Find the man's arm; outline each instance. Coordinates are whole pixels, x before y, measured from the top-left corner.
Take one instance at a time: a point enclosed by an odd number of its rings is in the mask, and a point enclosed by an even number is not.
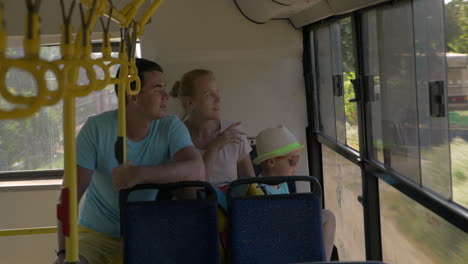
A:
[[[206,179],[205,169],[201,155],[193,146],[187,146],[178,151],[173,157],[172,162],[163,165],[149,166],[135,166],[130,162],[121,165],[114,169],[113,173],[113,184],[116,191],[129,188],[142,183],[170,183],[184,181],[205,181]]]
[[[90,183],[92,177],[93,171],[85,168],[78,165],[77,168],[77,189],[78,203],[79,203],[84,193],[87,189]],[[65,238],[63,234],[62,227],[60,221],[58,221],[58,228],[57,232],[58,236],[58,250],[66,249],[65,248]],[[61,196],[59,199],[61,200]]]

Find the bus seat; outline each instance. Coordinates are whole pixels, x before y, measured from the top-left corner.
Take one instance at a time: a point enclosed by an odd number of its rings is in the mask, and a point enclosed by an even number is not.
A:
[[[323,262],[310,262],[292,263],[289,264],[385,264],[384,262],[376,261],[332,261],[326,262],[327,261]]]
[[[229,258],[231,264],[260,263],[290,263],[310,261],[325,261],[325,256],[322,229],[322,223],[321,188],[319,183],[314,177],[306,176],[289,176],[287,177],[264,177],[235,180],[229,187],[227,195],[229,214]],[[292,181],[308,181],[311,186],[311,192],[279,195],[237,196],[233,195],[237,187],[242,185],[263,184],[275,185]]]
[[[217,203],[215,190],[209,183],[201,182],[182,182],[167,184],[145,184],[136,186],[130,189],[121,191],[120,195],[121,227],[123,239],[124,264],[146,263],[211,263],[216,264],[220,262],[218,243],[217,216]],[[162,193],[172,192],[179,188],[200,187],[204,189],[204,195],[196,200],[165,200],[159,199],[152,201],[128,201],[130,193],[139,190],[158,190]]]

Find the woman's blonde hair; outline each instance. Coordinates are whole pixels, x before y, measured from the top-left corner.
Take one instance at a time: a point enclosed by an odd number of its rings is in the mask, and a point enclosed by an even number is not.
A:
[[[182,102],[182,97],[193,97],[195,94],[195,82],[202,77],[209,75],[213,75],[212,71],[204,69],[195,69],[188,72],[183,75],[180,81],[176,81],[171,90],[169,94],[174,98],[179,98]],[[181,117],[182,121],[186,120],[189,114],[187,110],[182,103],[182,107],[184,108],[184,114],[182,118]]]

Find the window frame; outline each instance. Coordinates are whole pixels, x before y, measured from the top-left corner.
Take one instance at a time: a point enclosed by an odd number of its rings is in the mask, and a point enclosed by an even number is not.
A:
[[[363,48],[362,15],[367,11],[386,6],[391,6],[395,1],[391,1],[368,7],[345,14],[331,17],[303,27],[304,51],[304,75],[308,116],[307,139],[307,146],[309,154],[309,167],[310,175],[315,175],[323,186],[322,144],[328,147],[348,160],[361,167],[363,182],[363,197],[362,201],[363,207],[365,230],[366,256],[367,260],[382,260],[382,241],[381,236],[379,191],[378,180],[382,180],[403,194],[407,196],[461,230],[468,233],[468,209],[446,198],[423,186],[417,184],[396,171],[384,166],[372,157],[367,139],[367,135],[372,132],[369,126],[370,114],[366,110],[364,98],[369,98],[369,88],[364,80],[364,55]],[[318,28],[334,23],[351,16],[353,27],[353,37],[355,49],[356,76],[359,84],[359,90],[356,95],[359,99],[357,107],[358,116],[359,152],[324,134],[320,129],[318,99],[318,88],[316,78],[318,74],[318,60],[315,59],[317,39],[314,33]]]

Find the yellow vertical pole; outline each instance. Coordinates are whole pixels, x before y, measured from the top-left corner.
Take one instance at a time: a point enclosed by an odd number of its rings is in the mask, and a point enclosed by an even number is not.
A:
[[[119,83],[118,88],[118,118],[119,122],[118,122],[119,129],[118,127],[119,134],[118,134],[121,141],[122,153],[122,162],[125,163],[127,159],[126,150],[126,85],[129,85],[125,82],[127,81],[123,81]],[[126,76],[128,75],[127,66],[122,64],[121,65],[120,70],[121,68],[120,76]]]
[[[76,263],[79,261],[78,246],[78,227],[77,218],[78,214],[77,187],[76,149],[75,128],[75,99],[73,95],[69,94],[65,94],[63,101],[63,121],[64,143],[64,151],[65,155],[64,164],[65,173],[64,182],[64,188],[69,189],[69,203],[68,208],[69,212],[69,236],[65,236],[66,248],[66,263]]]
[[[126,144],[126,99],[127,95],[126,90],[127,85],[131,85],[128,82],[129,68],[128,59],[128,55],[126,52],[126,44],[124,39],[122,37],[120,45],[119,59],[121,62],[119,71],[118,96],[118,136],[117,141],[115,147],[116,153],[114,154],[121,155],[116,157],[119,163],[124,163],[127,161]]]
[[[65,162],[64,167],[65,174],[64,181],[64,189],[68,189],[69,194],[68,201],[68,221],[69,235],[65,236],[66,250],[66,257],[65,263],[79,263],[78,225],[77,169],[76,158],[76,143],[75,130],[76,126],[75,115],[75,99],[77,90],[73,91],[66,91],[63,100],[63,118]],[[94,8],[88,10],[85,16],[87,23],[86,28],[83,23],[80,29],[79,29],[74,48],[72,61],[76,60],[85,59],[91,54],[89,39],[85,39],[90,36],[90,30],[96,21],[97,15],[93,14]],[[79,73],[79,68],[73,67],[67,71],[67,81],[71,84],[70,87],[75,88]],[[88,89],[92,89],[96,83],[90,83]],[[72,54],[67,54],[66,58],[70,58]]]

